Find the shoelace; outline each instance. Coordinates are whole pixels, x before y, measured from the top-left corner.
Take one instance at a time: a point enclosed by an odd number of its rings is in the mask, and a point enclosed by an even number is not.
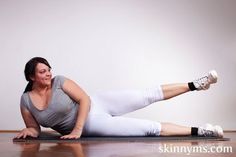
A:
[[[209,136],[207,137],[212,136],[216,135],[214,133],[214,131],[208,130],[206,130],[204,129],[203,132],[203,136]]]
[[[200,85],[198,86],[201,86],[204,90],[206,83],[207,81],[208,83],[208,76],[205,76],[196,80],[194,81]]]

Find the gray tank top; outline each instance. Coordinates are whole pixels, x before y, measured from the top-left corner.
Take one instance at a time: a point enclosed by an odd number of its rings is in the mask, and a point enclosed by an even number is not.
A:
[[[47,108],[43,110],[40,110],[36,108],[33,104],[31,100],[28,92],[24,93],[21,97],[21,103],[20,101],[21,106],[22,106],[29,110],[39,124],[44,127],[49,127],[63,135],[68,134],[72,131],[75,125],[77,119],[77,115],[79,107],[80,106],[63,91],[62,86],[65,80],[65,76],[55,76],[52,80],[52,96]]]

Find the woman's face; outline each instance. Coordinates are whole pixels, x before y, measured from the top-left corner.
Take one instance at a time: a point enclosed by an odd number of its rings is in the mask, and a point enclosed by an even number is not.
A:
[[[51,85],[51,81],[52,75],[50,70],[51,70],[48,66],[42,63],[38,63],[35,70],[35,74],[33,78],[32,76],[32,80],[36,83],[40,85],[45,86]]]

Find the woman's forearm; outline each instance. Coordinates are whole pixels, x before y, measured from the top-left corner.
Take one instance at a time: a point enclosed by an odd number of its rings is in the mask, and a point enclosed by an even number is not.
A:
[[[81,101],[79,103],[80,107],[79,105],[79,109],[76,123],[73,130],[81,130],[81,132],[86,121],[88,113],[89,113],[90,107],[91,102],[89,97],[85,97],[87,98],[81,99]]]

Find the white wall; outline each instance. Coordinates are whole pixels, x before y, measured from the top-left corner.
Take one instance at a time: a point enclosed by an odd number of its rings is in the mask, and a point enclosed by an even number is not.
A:
[[[222,125],[226,130],[236,129],[235,116],[236,102],[235,93],[236,85],[235,81],[236,71],[236,1],[232,0],[132,0],[93,0],[89,1],[67,0],[0,0],[0,69],[1,73],[0,84],[1,109],[0,114],[0,130],[20,129],[24,126],[19,109],[19,100],[26,84],[23,73],[25,63],[34,56],[41,56],[47,58],[53,68],[53,75],[61,74],[75,80],[90,94],[100,90],[150,87],[157,84],[180,82],[186,82],[201,76],[211,69],[217,69],[219,76],[219,82],[208,91],[189,93],[167,101],[159,102],[139,111],[126,115],[132,117],[143,118],[160,121],[167,121],[185,125],[200,125],[208,122]]]

